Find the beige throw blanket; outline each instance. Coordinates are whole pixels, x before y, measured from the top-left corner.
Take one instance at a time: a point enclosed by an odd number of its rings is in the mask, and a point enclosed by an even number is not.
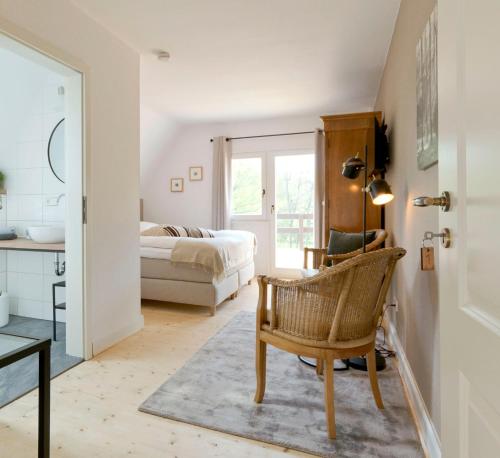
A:
[[[253,255],[255,250],[255,237],[250,233],[245,234],[234,231],[230,235],[228,230],[223,236],[216,237],[212,239],[193,239],[183,238],[178,240],[172,251],[171,258],[171,262],[194,264],[214,273],[214,275],[218,280],[226,274],[224,273],[250,259]],[[251,234],[252,240],[248,239]]]

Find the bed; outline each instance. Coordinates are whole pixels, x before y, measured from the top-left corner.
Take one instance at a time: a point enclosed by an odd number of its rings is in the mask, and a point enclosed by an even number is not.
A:
[[[210,238],[199,238],[150,235],[141,235],[141,298],[146,299],[204,306],[209,307],[211,316],[215,314],[217,306],[227,299],[236,297],[240,288],[250,283],[255,274],[254,257],[256,250],[256,239],[254,234],[244,231],[231,231],[210,231]],[[154,223],[141,222],[141,234],[147,233],[147,229],[159,226]]]

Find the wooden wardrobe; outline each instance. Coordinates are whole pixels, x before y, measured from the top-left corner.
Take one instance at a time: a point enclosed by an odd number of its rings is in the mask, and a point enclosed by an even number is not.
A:
[[[368,145],[368,174],[375,168],[375,119],[381,122],[382,112],[366,112],[349,114],[325,116],[320,117],[324,121],[325,141],[325,240],[329,241],[329,229],[334,228],[348,232],[362,232],[362,218],[363,198],[362,193],[363,179],[363,171],[355,181],[342,176],[342,165],[345,160],[359,153],[359,157],[364,160],[365,145]],[[382,228],[382,207],[373,205],[370,196],[367,196],[367,229]]]

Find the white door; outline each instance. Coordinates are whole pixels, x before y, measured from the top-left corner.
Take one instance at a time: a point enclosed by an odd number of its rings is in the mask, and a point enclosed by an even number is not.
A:
[[[441,248],[439,270],[440,288],[441,377],[442,417],[441,435],[443,456],[451,458],[495,458],[500,456],[500,190],[499,182],[500,164],[500,23],[500,2],[496,0],[439,0],[439,148],[439,171],[440,189],[452,192],[452,207],[449,213],[441,213],[439,226],[450,228],[453,239],[451,248]]]
[[[270,196],[269,214],[271,237],[270,271],[272,275],[291,277],[298,277],[303,264],[303,257],[304,247],[314,247],[314,197],[315,159],[313,153],[304,151],[295,151],[293,152],[275,152],[268,155],[269,173],[268,173]]]

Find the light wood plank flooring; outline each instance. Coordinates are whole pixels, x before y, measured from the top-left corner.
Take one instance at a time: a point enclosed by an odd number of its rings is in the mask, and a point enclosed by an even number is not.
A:
[[[208,339],[241,310],[253,311],[256,307],[258,291],[255,282],[249,287],[244,287],[236,299],[225,303],[219,308],[215,317],[209,317],[206,308],[177,305],[163,306],[153,302],[143,302],[145,329],[92,359],[83,363],[52,381],[52,457],[120,457],[133,456],[149,458],[160,457],[226,457],[237,458],[251,457],[308,456],[301,453],[141,413],[137,409],[140,404],[191,357]],[[0,457],[35,457],[37,444],[37,390],[0,410]]]

